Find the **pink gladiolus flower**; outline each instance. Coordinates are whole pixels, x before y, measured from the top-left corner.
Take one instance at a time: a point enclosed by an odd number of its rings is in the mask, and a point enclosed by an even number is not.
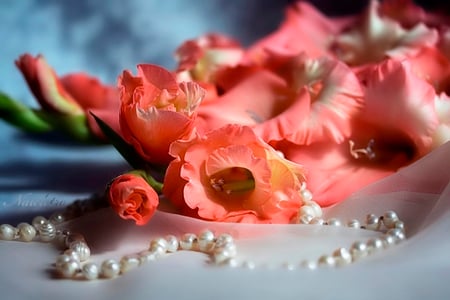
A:
[[[401,62],[393,60],[388,60],[383,63],[367,69],[360,74],[361,80],[366,82],[365,97],[365,105],[363,111],[359,117],[366,122],[376,125],[384,131],[393,132],[398,132],[409,139],[414,146],[416,154],[423,155],[430,151],[431,135],[439,122],[437,116],[434,106],[434,102],[436,94],[433,86],[419,77],[411,71],[411,66],[407,61]]]
[[[405,29],[396,21],[380,15],[378,7],[379,3],[375,0],[371,0],[366,14],[362,15],[360,19],[337,36],[331,48],[337,57],[350,65],[355,66],[371,63],[378,62],[387,57],[399,59],[407,57],[414,56],[421,48],[426,46],[431,47],[437,44],[438,38],[438,34],[437,30],[428,28],[422,22],[410,29]]]
[[[203,82],[214,82],[214,76],[216,71],[222,67],[229,66],[234,66],[240,61],[243,54],[243,50],[238,42],[226,36],[219,34],[207,34],[196,39],[186,41],[177,49],[175,54],[179,63],[177,73],[187,71],[193,80]]]
[[[352,70],[342,63],[338,61],[325,58],[317,59],[310,59],[304,55],[284,56],[273,52],[274,57],[272,62],[264,69],[252,73],[237,84],[220,98],[212,102],[206,103],[198,109],[198,118],[202,120],[207,128],[214,129],[230,123],[252,126],[257,134],[261,136],[266,142],[289,140],[296,144],[310,144],[314,142],[330,139],[338,143],[343,141],[350,133],[350,118],[361,109],[363,94],[358,80]]]
[[[418,76],[432,85],[437,93],[444,92],[450,93],[450,61],[438,48],[424,47],[417,55],[406,60],[411,64],[411,70]]]
[[[435,107],[439,121],[439,124],[435,130],[432,137],[433,142],[432,143],[432,147],[433,149],[438,147],[449,141],[450,141],[450,98],[446,93],[442,93],[435,98]]]
[[[98,80],[83,73],[74,73],[66,75],[62,77],[58,77],[55,72],[47,63],[42,55],[34,57],[29,54],[23,54],[16,62],[17,67],[19,68],[28,84],[33,94],[45,111],[58,114],[75,116],[82,115],[87,117],[88,122],[90,129],[94,135],[103,139],[104,137],[90,113],[90,111],[97,115],[104,117],[106,122],[116,129],[118,125],[117,111],[119,107],[118,91],[114,87],[101,84]]]
[[[292,144],[282,143],[277,144],[276,148],[284,153],[286,158],[303,164],[308,171],[308,189],[314,194],[314,200],[322,206],[327,206],[342,201],[352,193],[373,182],[393,173],[402,167],[411,163],[429,152],[433,146],[433,135],[440,134],[438,127],[439,121],[435,106],[435,92],[431,85],[413,73],[408,63],[388,60],[381,64],[368,68],[360,74],[361,81],[365,84],[365,104],[363,109],[352,118],[352,133],[346,142],[339,144],[327,141],[312,144],[308,146],[297,146]]]
[[[134,220],[137,225],[145,225],[152,217],[159,203],[159,197],[155,190],[140,176],[136,174],[129,173],[118,176],[113,180],[108,189],[108,201],[113,209],[121,218]]]
[[[189,141],[177,141],[172,144],[170,152],[175,158],[169,165],[164,182],[163,194],[186,214],[207,220],[231,222],[272,223],[287,223],[295,216],[303,201],[300,194],[301,185],[304,180],[304,168],[284,159],[271,147],[256,136],[250,128],[236,125],[229,125],[200,137],[198,136]]]
[[[295,55],[301,52],[305,52],[309,56],[313,58],[328,55],[328,49],[331,37],[338,33],[339,31],[346,23],[341,20],[333,20],[325,16],[314,7],[306,2],[299,1],[288,7],[284,20],[280,27],[274,32],[257,42],[249,48],[245,56],[246,60],[260,64],[265,60],[268,54],[267,51],[274,51],[286,54]]]
[[[132,145],[143,158],[150,162],[160,164],[166,164],[173,158],[168,154],[169,146],[175,140],[188,137],[194,130],[195,111],[204,96],[204,90],[197,84],[193,82],[183,82],[179,84],[170,72],[160,67],[153,65],[143,64],[137,66],[138,76],[134,76],[128,71],[124,71],[119,80],[120,96],[121,100],[120,121],[121,130],[125,140]]]

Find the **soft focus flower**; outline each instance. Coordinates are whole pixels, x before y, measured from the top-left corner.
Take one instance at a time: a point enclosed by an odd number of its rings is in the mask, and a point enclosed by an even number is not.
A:
[[[178,64],[176,75],[178,81],[195,81],[207,91],[203,103],[215,99],[222,91],[223,87],[218,84],[218,76],[223,69],[236,66],[241,60],[244,50],[237,41],[225,35],[214,33],[210,33],[185,42],[176,50],[175,54]]]
[[[231,38],[220,34],[208,34],[195,39],[186,41],[176,50],[175,54],[178,61],[178,66],[177,73],[187,72],[192,80],[203,82],[214,82],[214,76],[218,69],[229,66],[235,66],[241,59],[243,54],[243,50],[239,43]]]
[[[435,109],[434,104],[436,93],[432,85],[416,75],[411,69],[411,65],[407,61],[401,62],[394,60],[386,60],[385,62],[367,69],[359,75],[362,81],[365,82],[365,106],[358,118],[363,122],[376,125],[380,130],[392,133],[398,132],[409,140],[414,145],[415,151],[418,155],[423,155],[429,152],[432,140],[431,135],[434,131],[438,123],[438,118]],[[355,126],[354,132],[359,132],[365,129],[360,126]],[[385,138],[380,137],[380,142]]]
[[[331,46],[331,49],[338,58],[350,65],[355,66],[371,63],[378,62],[387,57],[400,59],[405,57],[414,56],[423,47],[436,45],[438,38],[438,33],[436,29],[429,28],[422,23],[419,23],[410,29],[403,28],[400,23],[385,16],[381,16],[379,12],[379,2],[375,0],[371,0],[368,8],[366,14],[364,14],[345,30],[336,36],[335,40]]]
[[[124,71],[119,80],[121,105],[120,112],[120,127],[124,139],[133,146],[142,157],[151,163],[165,164],[173,158],[168,154],[169,146],[175,140],[189,137],[194,129],[195,110],[204,96],[204,90],[194,82],[187,82],[177,83],[173,74],[161,67],[148,64],[137,65],[138,75],[134,76],[128,71]]]
[[[308,144],[323,140],[331,139],[337,142],[342,142],[350,133],[350,124],[351,116],[355,114],[361,109],[363,94],[358,80],[353,71],[344,64],[336,60],[325,58],[311,59],[304,54],[290,55],[282,55],[274,52],[272,61],[267,60],[267,68],[251,74],[215,101],[203,104],[198,110],[198,118],[204,121],[204,126],[210,129],[216,129],[229,123],[252,126],[257,134],[267,142],[288,140],[298,144]]]
[[[433,135],[440,134],[436,132],[439,121],[435,106],[435,93],[432,85],[415,75],[408,63],[388,60],[381,64],[367,69],[359,75],[361,80],[365,85],[365,101],[363,109],[352,118],[352,132],[346,142],[338,144],[331,141],[325,141],[308,145],[295,145],[291,143],[280,143],[275,147],[284,153],[287,158],[296,162],[301,162],[308,171],[308,189],[314,194],[314,200],[322,206],[328,206],[344,200],[354,192],[371,183],[395,172],[400,168],[409,164],[431,151],[433,144]],[[445,108],[441,111],[445,115]]]
[[[119,105],[118,94],[115,87],[103,85],[95,78],[82,73],[72,73],[58,78],[55,72],[47,63],[42,55],[33,56],[29,54],[23,54],[15,63],[22,73],[32,92],[35,97],[46,112],[63,116],[78,116],[86,119],[91,132],[98,137],[104,138],[102,133],[98,127],[90,112],[103,117],[107,123],[116,129],[118,122],[117,112]]]
[[[433,149],[438,147],[449,141],[450,141],[450,97],[444,93],[439,94],[441,95],[436,96],[435,101],[435,107],[439,121],[439,124],[435,130],[433,134],[432,139],[433,140],[432,145]]]
[[[232,222],[273,223],[288,223],[302,205],[302,199],[300,194],[301,184],[305,181],[303,167],[284,159],[274,149],[257,137],[249,127],[233,125],[228,125],[201,137],[197,136],[188,141],[177,141],[172,144],[170,152],[175,158],[168,167],[164,181],[163,194],[186,214],[208,220]]]
[[[450,61],[438,48],[430,47],[424,47],[417,55],[406,60],[411,64],[411,70],[418,76],[425,80],[432,85],[437,93],[444,92],[450,93]]]
[[[299,1],[287,7],[285,18],[279,28],[275,31],[254,44],[249,48],[245,55],[245,59],[258,63],[262,63],[267,57],[269,51],[275,51],[287,54],[297,54],[304,51],[310,57],[315,58],[328,55],[327,50],[331,41],[332,36],[338,33],[341,28],[347,23],[342,20],[333,20],[325,16],[308,2]]]
[[[426,25],[430,27],[436,27],[436,28],[448,26],[450,23],[450,18],[444,13],[442,11],[428,12],[421,7],[415,4],[413,0],[385,0],[380,3],[379,10],[380,14],[388,17],[400,23],[404,27],[409,29],[415,26],[420,23],[424,23]]]
[[[156,192],[139,173],[127,173],[114,178],[107,191],[108,201],[113,209],[121,218],[134,220],[137,225],[144,225],[151,219],[159,203],[159,198]]]
[[[287,140],[297,144],[308,144],[325,140],[332,140],[339,144],[351,133],[350,120],[361,108],[363,100],[363,94],[358,79],[348,66],[336,60],[330,59],[324,57],[313,59],[303,55],[298,55],[293,57],[279,69],[275,71],[285,79],[294,96],[294,100],[291,105],[273,110],[273,116],[256,125],[254,130],[267,142]]]

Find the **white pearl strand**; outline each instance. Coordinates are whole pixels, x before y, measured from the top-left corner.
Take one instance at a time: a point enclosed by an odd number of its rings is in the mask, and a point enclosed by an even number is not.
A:
[[[212,264],[254,269],[256,265],[251,261],[244,261],[240,263],[236,262],[237,248],[232,236],[226,233],[216,236],[212,230],[204,230],[197,235],[193,233],[185,233],[179,238],[173,235],[169,235],[151,240],[148,248],[138,253],[124,255],[120,260],[106,259],[99,265],[88,261],[90,257],[90,249],[87,244],[84,237],[80,234],[58,229],[56,225],[74,216],[92,209],[86,209],[84,203],[78,202],[68,207],[65,212],[52,215],[48,220],[44,217],[38,216],[33,219],[32,224],[21,223],[16,227],[6,224],[0,225],[0,240],[16,240],[26,242],[37,240],[44,242],[58,242],[65,246],[65,250],[57,258],[55,264],[56,273],[63,278],[92,280],[100,278],[114,278],[135,268],[157,259],[167,254],[182,250],[203,252],[208,255]],[[361,259],[397,244],[405,239],[405,225],[392,210],[378,217],[373,214],[367,215],[364,226],[357,220],[351,220],[346,223],[347,227],[373,230],[381,233],[380,237],[370,239],[364,242],[356,241],[348,248],[338,248],[331,254],[323,255],[315,260],[306,260],[299,263],[286,263],[282,265],[287,269],[292,270],[299,268],[314,270],[320,267],[339,267],[351,264]],[[304,204],[293,222],[301,224],[332,226],[343,226],[342,222],[335,218],[325,220],[321,218],[322,211],[319,205],[313,201],[311,193],[304,187],[301,192],[304,200]],[[74,209],[79,214],[73,214]]]

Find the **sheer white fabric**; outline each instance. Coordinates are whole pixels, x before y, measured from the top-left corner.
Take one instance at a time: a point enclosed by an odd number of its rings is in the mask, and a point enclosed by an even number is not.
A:
[[[373,184],[355,194],[345,202],[325,210],[325,217],[336,217],[346,220],[352,218],[364,219],[367,213],[383,214],[386,210],[395,210],[406,225],[408,239],[403,243],[344,268],[309,271],[300,268],[290,272],[281,266],[288,262],[298,265],[303,258],[315,259],[340,247],[348,247],[355,240],[364,240],[377,234],[366,230],[308,225],[259,225],[212,223],[159,211],[147,226],[140,227],[120,219],[109,209],[103,209],[69,222],[66,226],[83,233],[92,249],[92,259],[99,262],[107,257],[120,259],[121,255],[145,249],[152,237],[189,232],[197,233],[205,229],[210,229],[217,233],[226,232],[234,235],[238,248],[238,261],[250,260],[256,264],[256,269],[217,267],[210,264],[206,255],[201,253],[182,251],[141,267],[117,279],[88,282],[53,279],[49,270],[59,250],[48,244],[12,242],[0,242],[0,264],[3,270],[0,285],[5,298],[27,298],[38,294],[49,299],[74,299],[94,296],[98,299],[123,299],[127,296],[131,299],[226,299],[317,298],[326,297],[336,299],[376,299],[382,297],[401,299],[443,299],[450,293],[450,288],[447,282],[450,268],[450,240],[447,235],[450,225],[450,142],[421,159],[391,176]]]

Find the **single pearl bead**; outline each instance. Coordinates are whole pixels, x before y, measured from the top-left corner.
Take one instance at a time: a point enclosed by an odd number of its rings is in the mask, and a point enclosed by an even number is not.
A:
[[[230,234],[224,233],[218,236],[216,240],[215,246],[220,248],[228,244],[234,244],[234,240],[232,236]]]
[[[390,235],[385,235],[381,238],[383,242],[385,248],[387,248],[391,246],[396,244],[396,238],[394,236]]]
[[[214,253],[213,257],[214,263],[219,264],[221,264],[230,259],[235,257],[237,254],[237,248],[234,243],[230,243],[222,247],[216,248],[214,249]]]
[[[139,266],[140,262],[139,257],[135,255],[129,255],[122,257],[122,258],[120,262],[120,271],[123,273],[127,272]]]
[[[322,255],[318,260],[318,264],[319,266],[334,267],[336,264],[336,260],[333,256],[327,255]]]
[[[328,225],[331,226],[335,226],[337,227],[342,225],[341,221],[339,219],[335,218],[330,218],[327,222]]]
[[[53,240],[56,236],[56,226],[48,221],[44,221],[38,228],[38,230],[41,241],[45,242],[49,242]]]
[[[155,261],[157,258],[157,256],[155,252],[147,251],[149,250],[145,250],[138,253],[138,254],[140,265],[142,265],[146,263],[151,261]]]
[[[313,270],[317,269],[318,265],[316,261],[310,260],[305,260],[301,262],[300,265],[303,268],[305,268],[309,270]]]
[[[80,261],[80,254],[76,251],[72,249],[68,249],[64,251],[64,254],[71,257],[73,260]]]
[[[299,214],[297,223],[302,224],[310,224],[311,220],[315,217],[313,215],[307,214]]]
[[[156,238],[150,242],[149,250],[156,253],[157,255],[161,255],[165,253],[167,250],[168,245],[167,241],[163,238]]]
[[[305,188],[301,190],[301,195],[304,202],[308,202],[312,200],[313,199],[313,195],[312,194],[308,189]]]
[[[101,273],[103,277],[108,278],[113,278],[119,275],[120,271],[120,265],[119,263],[112,259],[108,259],[103,262],[101,266]]]
[[[57,264],[57,270],[60,275],[66,278],[70,278],[73,277],[80,268],[80,266],[79,262],[73,259],[70,259],[70,260]]]
[[[197,236],[195,234],[189,233],[185,233],[180,240],[180,245],[181,249],[186,250],[192,250],[194,247],[197,240]]]
[[[367,245],[363,242],[358,241],[353,243],[350,249],[350,252],[352,256],[353,260],[356,260],[363,257],[367,255],[368,252]]]
[[[98,278],[99,274],[99,270],[98,266],[94,263],[86,263],[82,268],[82,274],[85,279],[90,280],[94,280]]]
[[[167,242],[167,252],[168,252],[172,253],[177,251],[179,246],[179,242],[177,237],[173,235],[167,235],[165,238],[165,239]]]
[[[146,250],[145,251],[139,252],[139,257],[141,264],[156,260],[157,259],[159,255],[158,255],[154,252]]]
[[[63,213],[59,212],[56,212],[52,214],[49,219],[50,222],[56,225],[59,224],[63,223],[65,221],[65,217]]]
[[[296,266],[294,264],[287,262],[282,264],[283,268],[287,270],[292,271],[296,269]]]
[[[0,227],[0,239],[5,240],[9,240],[7,241],[14,240],[15,238],[17,233],[17,229],[11,225],[9,224],[1,224]]]
[[[233,268],[235,268],[239,266],[239,265],[238,261],[234,258],[231,258],[223,262],[222,265],[227,266]]]
[[[251,269],[252,270],[256,268],[256,264],[252,261],[245,261],[242,263],[242,267],[247,269]]]
[[[215,237],[213,232],[209,230],[204,230],[206,231],[201,232],[198,237],[198,246],[200,251],[205,252],[211,251],[214,247],[214,241]]]
[[[57,270],[60,269],[62,264],[70,261],[74,259],[69,255],[63,254],[57,257],[55,264],[55,266]]]
[[[38,230],[39,230],[40,226],[46,222],[47,222],[47,219],[45,217],[41,216],[38,216],[34,217],[32,221],[32,225]]]
[[[79,257],[80,261],[86,261],[88,258],[89,260],[90,254],[91,254],[90,249],[86,243],[82,241],[75,241],[70,244],[69,248],[79,254]]]
[[[336,250],[332,254],[336,261],[336,265],[339,266],[347,265],[351,263],[352,261],[352,256],[349,250],[345,248],[340,248]]]
[[[305,215],[309,215],[313,217],[316,217],[316,214],[314,208],[308,205],[303,205],[299,210],[299,215],[301,216]]]
[[[33,240],[37,233],[36,229],[31,225],[27,223],[21,223],[18,225],[18,229],[19,239],[22,241],[28,242]]]
[[[311,225],[323,225],[325,224],[325,220],[319,217],[315,217],[308,223]]]
[[[374,239],[370,239],[367,241],[367,245],[369,253],[374,253],[384,248],[384,243],[382,239],[380,238],[372,238]]]
[[[386,235],[389,235],[394,237],[396,243],[397,243],[405,239],[406,237],[402,229],[394,228],[390,229],[386,232]]]
[[[405,226],[404,222],[403,222],[399,220],[396,220],[398,221],[394,222],[393,228],[401,229],[401,230],[405,231]]]
[[[347,226],[351,228],[361,228],[361,222],[360,224],[359,220],[355,219],[351,219],[353,220],[350,220],[347,222]]]
[[[393,228],[396,221],[398,221],[398,217],[396,213],[393,211],[387,211],[383,216],[383,222],[386,228]]]
[[[366,216],[366,228],[370,230],[378,230],[380,226],[379,218],[375,215],[374,214],[370,214]]]
[[[306,201],[304,204],[307,206],[311,207],[313,209],[313,213],[314,217],[322,217],[323,212],[321,206],[314,201]]]

